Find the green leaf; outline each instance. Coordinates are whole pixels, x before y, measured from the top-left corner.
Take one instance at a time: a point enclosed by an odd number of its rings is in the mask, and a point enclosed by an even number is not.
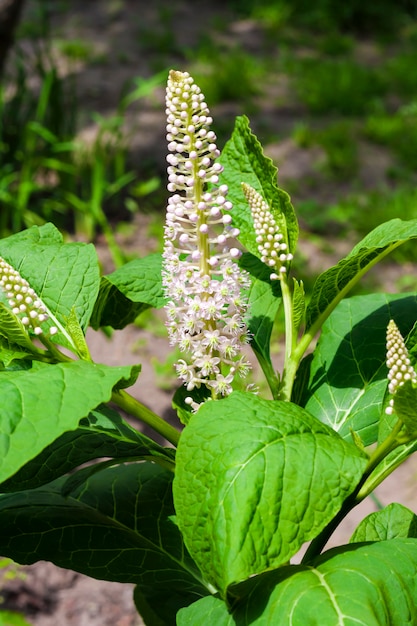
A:
[[[251,579],[239,587],[245,588],[246,594],[230,614],[225,602],[213,597],[204,598],[178,612],[178,626],[191,626],[202,623],[206,626],[270,626],[274,624],[281,626],[314,626],[318,624],[328,626],[393,626],[416,623],[417,617],[417,539],[394,539],[367,545],[352,545],[329,551],[322,555],[312,567],[291,566]]]
[[[406,221],[396,218],[380,225],[368,234],[362,241],[358,243],[348,255],[337,264],[320,275],[316,280],[306,314],[306,329],[308,330],[314,325],[321,325],[337,304],[352,288],[366,272],[370,270],[373,266],[398,246],[413,238],[417,238],[417,219]]]
[[[110,400],[112,389],[122,378],[130,378],[131,367],[113,367],[85,362],[76,361],[69,363],[50,365],[39,364],[30,370],[0,372],[0,396],[3,400],[0,404],[0,483],[12,476],[29,461],[34,458],[47,446],[64,433],[76,429],[81,418],[86,417],[90,411],[102,403]]]
[[[395,319],[401,328],[411,328],[417,316],[417,299],[415,295],[370,294],[346,299],[341,302],[323,325],[322,332],[311,361],[308,382],[301,399],[300,404],[313,415],[336,430],[344,439],[351,440],[351,432],[355,431],[361,438],[365,446],[377,441],[379,420],[383,411],[384,399],[387,387],[386,348],[386,329],[390,319]]]
[[[103,469],[88,477],[85,482],[64,497],[60,491],[65,481],[59,480],[39,489],[0,496],[0,554],[14,555],[13,559],[22,564],[29,564],[39,560],[50,560],[59,566],[81,572],[95,578],[137,584],[142,594],[149,598],[158,593],[170,598],[171,608],[177,610],[207,593],[205,586],[200,582],[200,573],[186,551],[179,531],[173,519],[175,513],[172,501],[172,473],[152,463],[142,462]],[[175,613],[167,624],[175,624]]]
[[[409,380],[399,387],[396,392],[394,398],[394,411],[397,417],[400,418],[406,427],[408,434],[415,436],[417,435],[417,384],[416,384]]]
[[[241,183],[245,182],[254,188],[265,199],[288,241],[289,251],[293,253],[296,247],[298,235],[298,223],[288,194],[277,187],[277,169],[270,158],[265,156],[261,145],[255,135],[251,132],[248,119],[244,116],[236,117],[235,128],[230,139],[225,146],[219,159],[224,168],[221,178],[222,184],[227,184],[229,188],[228,197],[235,207],[232,211],[233,225],[240,229],[240,240],[247,250],[256,256],[259,256],[258,246],[254,232],[252,214],[242,190]]]
[[[175,392],[172,401],[172,406],[176,412],[182,424],[187,425],[193,415],[193,411],[185,401],[186,397],[192,397],[193,401],[200,404],[207,400],[211,395],[211,391],[204,385],[189,391],[183,383]]]
[[[74,307],[73,307],[67,320],[66,321],[66,329],[71,337],[78,354],[81,358],[86,360],[90,360],[90,355],[88,347],[86,341],[84,333],[81,327]]]
[[[6,343],[9,347],[14,345],[15,348],[22,349],[28,353],[33,354],[37,354],[40,352],[32,342],[28,334],[27,330],[18,317],[14,315],[10,309],[0,302],[0,337],[2,344]]]
[[[214,596],[207,596],[180,610],[177,617],[177,626],[195,626],[198,624],[204,624],[204,626],[236,626],[237,623],[231,614],[229,614],[226,604],[221,598]],[[243,621],[238,626],[243,626],[250,623]]]
[[[160,308],[165,304],[165,300],[162,289],[162,258],[160,254],[152,254],[146,257],[129,262],[111,274],[102,277],[99,294],[95,304],[91,322],[92,328],[97,329],[103,326],[110,326],[116,329],[120,329],[133,322],[138,315],[149,307]]]
[[[297,334],[303,322],[305,313],[305,293],[303,281],[297,281],[294,277],[293,282],[293,319],[292,321],[295,335]]]
[[[60,477],[84,463],[102,457],[107,457],[115,459],[123,459],[130,458],[154,460],[161,463],[173,465],[174,453],[172,449],[164,448],[126,423],[117,412],[104,405],[90,413],[86,418],[82,419],[77,429],[66,432],[40,452],[37,456],[27,463],[15,474],[1,485],[2,492],[7,492],[37,488]]]
[[[291,403],[263,400],[250,393],[234,392],[224,400],[205,403],[193,417],[182,434],[177,452],[176,476],[174,483],[174,496],[179,525],[190,553],[209,581],[218,589],[224,592],[228,585],[285,563],[304,543],[317,535],[339,510],[345,498],[354,490],[366,465],[367,457],[345,442],[333,431],[310,416],[306,411]]]
[[[270,340],[274,322],[282,300],[279,281],[269,281],[270,273],[265,265],[250,253],[244,253],[240,260],[240,266],[251,274],[251,285],[248,296],[248,327],[251,346],[269,381],[274,392],[278,390],[278,380],[271,361],[270,352]]]
[[[383,541],[398,538],[417,538],[417,517],[412,511],[400,504],[396,503],[392,503],[380,511],[378,511],[370,514],[362,520],[355,530],[350,540],[350,543]]]
[[[2,338],[0,338],[0,362],[4,368],[9,368],[13,362],[17,361],[21,361],[29,358],[32,359],[34,355],[28,351],[26,352],[22,350],[19,346],[15,346],[11,345],[6,341],[2,341]],[[0,365],[0,371],[2,368]]]
[[[0,241],[0,255],[22,275],[36,292],[51,313],[64,328],[73,308],[84,332],[87,328],[99,287],[99,266],[95,248],[91,244],[75,243],[63,243],[62,235],[50,223],[40,227],[34,226],[27,230]],[[59,332],[53,339],[71,349],[73,347],[70,338]],[[54,322],[52,317],[49,322],[52,326]]]

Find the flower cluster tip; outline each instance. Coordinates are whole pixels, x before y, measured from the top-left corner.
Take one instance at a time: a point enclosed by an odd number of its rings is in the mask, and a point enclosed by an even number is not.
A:
[[[270,276],[270,280],[279,280],[287,271],[287,265],[293,259],[293,255],[288,250],[288,245],[269,207],[260,194],[252,187],[246,183],[242,183],[242,187],[243,191],[252,213],[255,233],[261,260],[264,263],[272,270]]]
[[[390,320],[387,329],[387,353],[386,362],[389,370],[388,375],[389,384],[388,385],[388,391],[393,397],[398,389],[406,380],[417,381],[417,374],[412,366],[404,340],[397,326],[393,320]],[[390,416],[394,411],[394,399],[391,398],[385,412]]]
[[[42,335],[43,331],[42,325],[49,317],[45,306],[35,291],[23,277],[4,259],[0,256],[0,288],[5,292],[8,303],[13,313],[21,322],[25,327],[32,330],[35,335]],[[50,326],[48,331],[50,335],[56,334],[59,330],[54,326]]]

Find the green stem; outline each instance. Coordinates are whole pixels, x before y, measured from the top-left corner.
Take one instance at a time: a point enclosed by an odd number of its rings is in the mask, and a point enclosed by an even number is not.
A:
[[[294,351],[293,355],[299,364],[311,342],[320,330],[324,323],[339,303],[370,269],[396,248],[405,242],[400,241],[390,245],[363,267],[349,280],[328,305],[318,316],[302,337]]]
[[[264,374],[274,400],[279,400],[279,390],[280,392],[279,384],[280,382],[276,372],[270,360],[270,359],[264,357],[263,354],[252,346],[253,351]]]
[[[134,398],[124,390],[116,390],[118,391],[113,391],[111,399],[119,407],[149,426],[176,447],[178,445],[180,434],[177,430],[140,402]]]
[[[292,295],[288,284],[287,277],[285,274],[281,279],[281,289],[283,301],[285,321],[285,358],[281,384],[279,394],[279,399],[285,401],[290,401],[294,382],[298,366],[299,361],[294,358],[294,351],[296,347],[296,336],[294,332],[293,317],[293,308]]]
[[[312,541],[302,560],[302,564],[308,563],[320,554],[335,530],[350,511],[366,498],[376,486],[372,482],[372,490],[367,482],[373,471],[384,458],[394,449],[399,445],[397,437],[403,426],[402,420],[398,420],[390,434],[376,449],[370,457],[367,465],[361,479],[352,494],[346,498],[340,510],[336,515],[317,537]]]
[[[58,362],[70,362],[74,361],[74,359],[66,355],[50,340],[48,336],[44,333],[38,337],[42,343],[46,347],[48,351],[54,359]]]

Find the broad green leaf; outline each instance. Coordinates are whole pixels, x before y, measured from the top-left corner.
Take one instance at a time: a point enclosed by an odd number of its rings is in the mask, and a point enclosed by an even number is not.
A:
[[[237,626],[237,623],[232,614],[229,614],[226,604],[220,597],[214,596],[207,596],[180,610],[177,617],[177,626],[195,626],[199,624],[206,626]],[[238,626],[246,626],[249,622],[243,621]]]
[[[309,379],[300,403],[310,413],[333,428],[345,439],[351,441],[351,432],[355,431],[361,438],[365,446],[376,442],[378,435],[378,424],[382,413],[387,385],[386,350],[386,330],[389,320],[394,319],[402,329],[411,328],[417,316],[417,299],[415,295],[373,294],[349,298],[340,302],[323,326],[321,335],[310,363]]]
[[[138,611],[147,626],[176,626],[177,622],[176,617],[178,610],[196,602],[197,597],[195,588],[174,586],[167,585],[161,588],[157,586],[153,587],[149,586],[137,586],[134,591],[134,600]],[[201,590],[200,596],[204,594]]]
[[[241,256],[240,266],[251,274],[251,285],[248,296],[248,327],[251,346],[272,387],[277,391],[278,381],[270,357],[270,341],[274,322],[281,303],[281,293],[278,281],[270,281],[268,268],[250,253],[246,253]]]
[[[74,308],[83,331],[87,328],[99,287],[99,269],[96,251],[91,244],[76,243],[63,243],[62,235],[50,224],[40,227],[34,226],[27,230],[0,241],[0,255],[25,278],[56,319],[64,328],[73,308]],[[56,341],[71,348],[72,341],[61,332],[56,337]],[[55,322],[52,316],[49,321],[51,325]]]
[[[344,500],[354,489],[361,477],[368,459],[353,446],[343,441],[334,431],[310,416],[306,411],[292,403],[264,400],[250,393],[234,392],[224,400],[205,403],[193,417],[182,434],[177,452],[174,496],[179,526],[191,555],[207,578],[218,589],[223,592],[230,584],[283,564],[298,551],[302,544],[316,536],[339,510]]]
[[[394,539],[366,545],[351,545],[327,552],[311,567],[291,566],[254,578],[243,585],[247,593],[229,614],[226,604],[218,598],[207,597],[180,611],[178,617],[178,626],[193,626],[200,623],[206,626],[318,626],[397,626],[417,623],[417,539]]]
[[[173,519],[175,513],[172,501],[172,473],[150,462],[141,462],[104,469],[92,475],[76,489],[64,497],[60,491],[66,482],[59,480],[36,490],[0,495],[0,552],[22,564],[29,564],[39,560],[49,560],[60,566],[81,572],[95,578],[138,584],[141,593],[148,597],[165,593],[172,601],[176,593],[176,609],[206,594],[207,590],[201,582],[200,573],[186,551],[179,531]],[[175,624],[175,612],[169,624]]]
[[[400,504],[396,503],[392,503],[380,511],[378,511],[370,514],[362,520],[355,530],[350,540],[350,543],[383,541],[398,538],[417,538],[417,517],[412,511]]]
[[[241,183],[245,182],[254,188],[264,198],[285,235],[288,242],[290,252],[294,252],[297,243],[298,233],[298,223],[288,194],[277,187],[277,169],[270,158],[265,156],[261,145],[255,135],[251,132],[248,119],[244,115],[236,118],[235,128],[230,139],[225,146],[219,159],[224,168],[221,178],[221,182],[229,186],[228,197],[234,205],[232,212],[234,226],[240,229],[240,240],[247,250],[256,256],[260,256],[253,227],[253,221],[251,211],[242,191]]]
[[[51,365],[37,364],[38,367],[27,370],[0,372],[0,454],[0,483],[12,476],[29,461],[37,456],[47,446],[66,432],[77,429],[79,421],[100,404],[110,400],[113,387],[123,378],[130,378],[131,367],[113,367],[78,361]]]
[[[116,329],[120,329],[133,322],[138,315],[149,307],[160,308],[164,305],[165,301],[162,289],[162,259],[160,254],[152,254],[146,257],[129,262],[111,274],[102,277],[99,294],[95,304],[91,322],[92,328],[97,329],[103,326],[110,326]]]
[[[115,459],[153,459],[157,462],[172,465],[174,456],[172,449],[165,449],[146,436],[139,432],[122,419],[117,412],[104,405],[94,410],[85,418],[81,420],[76,430],[65,432],[20,469],[17,473],[1,485],[1,491],[7,492],[37,488],[60,477],[82,464],[100,457],[107,457]]]
[[[348,255],[337,264],[320,275],[316,280],[306,314],[306,330],[310,329],[314,325],[321,325],[338,303],[352,288],[366,272],[370,270],[373,266],[398,246],[413,238],[417,238],[417,219],[406,221],[396,218],[380,225],[368,234],[362,241],[358,243]],[[313,330],[318,331],[319,327]]]

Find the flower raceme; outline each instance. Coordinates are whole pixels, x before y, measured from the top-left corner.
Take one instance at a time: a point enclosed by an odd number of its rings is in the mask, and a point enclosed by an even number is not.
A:
[[[241,353],[242,344],[247,343],[248,335],[244,319],[247,308],[245,293],[249,286],[249,276],[236,264],[241,252],[229,242],[239,235],[239,230],[233,227],[230,212],[232,205],[226,198],[228,187],[218,183],[222,167],[217,161],[220,153],[216,145],[216,135],[210,128],[212,121],[203,95],[191,76],[186,72],[170,71],[166,95],[168,157],[168,189],[172,194],[168,202],[164,235],[163,270],[163,286],[168,300],[166,308],[168,318],[167,327],[172,345],[177,345],[182,353],[189,355],[187,360],[181,358],[176,365],[177,373],[190,391],[203,385],[212,390],[212,397],[228,395],[232,390],[232,381],[237,373],[245,377],[251,365]],[[187,402],[194,408],[199,407],[190,397]]]
[[[242,182],[242,188],[252,213],[257,243],[262,262],[266,264],[271,270],[270,279],[275,281],[287,272],[287,263],[293,259],[293,255],[288,250],[288,246],[280,229],[269,207],[260,194],[248,184]]]
[[[49,317],[45,306],[34,290],[24,278],[8,263],[0,256],[0,287],[5,293],[12,312],[21,322],[27,329],[31,329],[35,335],[41,335],[43,331],[42,325]],[[50,326],[48,331],[50,335],[56,334],[58,330],[56,326]]]
[[[391,395],[395,395],[399,386],[403,385],[405,381],[410,380],[416,383],[417,379],[417,375],[411,364],[406,346],[403,338],[397,326],[393,320],[390,320],[387,330],[387,355],[386,362],[389,369],[388,376],[389,383],[388,390]],[[394,400],[392,397],[386,409],[386,414],[392,414],[394,411]]]

